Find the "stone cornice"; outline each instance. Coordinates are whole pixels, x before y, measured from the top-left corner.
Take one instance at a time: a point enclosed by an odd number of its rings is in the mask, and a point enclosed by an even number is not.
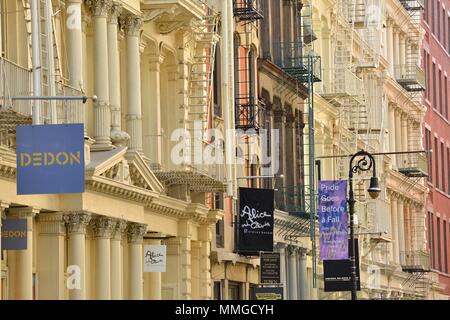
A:
[[[397,107],[407,113],[410,113],[410,110],[405,109],[405,106],[413,109],[411,110],[421,114],[425,115],[426,108],[422,105],[411,100],[410,96],[407,93],[400,85],[397,81],[390,77],[388,77],[384,83],[384,88],[387,95],[391,103],[395,103]]]
[[[148,207],[155,197],[158,197],[158,194],[144,189],[114,181],[110,179],[102,177],[91,177],[88,179],[86,179],[86,189],[102,193],[111,195],[143,204],[144,206]]]
[[[408,199],[414,205],[422,208],[425,204],[425,200],[427,195],[427,187],[420,185],[421,184],[405,181],[405,177],[400,173],[390,170],[386,175],[386,188],[389,195],[398,198]]]
[[[285,74],[283,70],[282,70],[271,61],[266,59],[258,59],[258,71],[268,76],[278,83],[278,84],[283,83],[289,87],[291,91],[297,93],[297,89],[296,85],[294,81],[289,79],[289,77]],[[307,99],[307,89],[303,86],[299,86],[299,94],[302,99]]]

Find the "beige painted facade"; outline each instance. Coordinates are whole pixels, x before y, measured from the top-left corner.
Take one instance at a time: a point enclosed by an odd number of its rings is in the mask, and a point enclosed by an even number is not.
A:
[[[422,83],[423,71],[415,71],[420,69],[420,55],[419,50],[422,36],[419,11],[411,12],[397,0],[375,1],[369,6],[363,1],[313,1],[315,7],[313,22],[317,33],[316,50],[322,58],[324,74],[322,83],[316,85],[316,156],[322,158],[323,179],[346,179],[348,175],[348,158],[331,159],[325,156],[352,154],[361,149],[374,153],[385,153],[423,150],[421,125],[425,111],[421,105],[422,91],[412,92],[404,84],[403,80],[411,78],[413,83]],[[376,156],[377,174],[380,179],[381,194],[377,200],[372,200],[367,196],[368,177],[357,180],[355,188],[357,200],[357,232],[360,245],[362,290],[358,298],[369,299],[446,299],[439,293],[442,289],[429,269],[429,254],[426,249],[425,208],[427,189],[424,177],[409,177],[407,168],[420,166],[425,155],[421,154]],[[349,294],[329,294],[320,292],[319,299],[349,299]],[[411,272],[411,265],[418,267],[422,272]],[[414,67],[414,73],[410,74],[405,70]],[[349,111],[340,103],[352,106]],[[351,49],[343,51],[343,45]],[[346,59],[344,63],[335,57]]]
[[[56,88],[58,95],[97,96],[97,101],[90,100],[84,105],[77,102],[56,102],[56,118],[51,116],[52,104],[42,103],[42,121],[46,123],[85,123],[86,191],[80,194],[17,196],[16,191],[15,124],[31,124],[31,102],[13,103],[9,98],[16,95],[32,94],[31,67],[31,28],[28,1],[2,1],[2,33],[1,82],[3,99],[1,103],[0,200],[3,218],[20,217],[28,220],[28,249],[21,251],[2,251],[1,286],[1,299],[212,299],[210,255],[213,226],[224,215],[221,210],[212,209],[207,196],[212,192],[224,192],[224,186],[219,166],[213,168],[214,175],[206,174],[205,169],[186,163],[174,164],[169,156],[172,148],[171,133],[179,127],[187,132],[192,129],[189,124],[194,118],[191,106],[196,105],[201,119],[209,115],[209,96],[206,85],[195,86],[193,81],[207,79],[210,75],[199,75],[201,70],[211,71],[209,57],[218,39],[215,27],[217,23],[216,15],[202,1],[111,1],[107,0],[75,1],[53,4],[55,31],[49,35],[54,41]],[[165,273],[143,273],[143,248],[144,244],[163,244],[167,246],[167,269]],[[74,289],[68,283],[78,274],[81,286]],[[52,76],[44,70],[44,81]],[[50,94],[49,87],[44,85],[44,94]],[[197,101],[192,97],[201,94]]]

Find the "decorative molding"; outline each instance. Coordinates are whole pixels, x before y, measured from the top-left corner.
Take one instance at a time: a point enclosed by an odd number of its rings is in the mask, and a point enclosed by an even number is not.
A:
[[[175,15],[177,8],[176,4],[167,8],[163,8],[150,10],[142,10],[143,14],[143,18],[145,22],[150,22],[158,18],[162,15],[164,14]]]
[[[131,243],[141,244],[144,236],[146,232],[147,226],[146,224],[130,223],[127,228],[126,230],[127,234],[128,242]]]
[[[183,27],[187,27],[189,24],[185,21],[181,20],[179,21],[158,21],[156,24],[157,31],[162,34],[168,34],[174,31]]]
[[[62,213],[40,213],[37,219],[37,225],[39,234],[44,235],[53,235],[64,236],[66,231],[65,227],[64,214]]]
[[[96,217],[92,219],[91,218],[90,224],[91,223],[95,238],[111,238],[114,230],[116,226],[116,222],[114,219],[107,217]]]
[[[65,223],[67,227],[69,233],[76,234],[86,234],[86,229],[91,219],[91,215],[83,212],[71,212],[69,213],[65,213],[63,217]]]
[[[22,219],[30,217],[32,218],[36,216],[40,211],[40,209],[34,207],[28,206],[26,207],[9,207],[7,210],[8,216],[11,217],[21,218]]]

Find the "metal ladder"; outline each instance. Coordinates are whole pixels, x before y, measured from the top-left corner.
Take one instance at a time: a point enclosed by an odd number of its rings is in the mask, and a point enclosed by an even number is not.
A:
[[[40,65],[42,72],[42,94],[45,96],[56,96],[56,82],[62,80],[62,67],[60,58],[61,54],[55,32],[55,22],[54,18],[52,0],[40,0],[38,4],[39,12],[39,42],[41,54],[41,60]],[[29,62],[31,66],[32,51],[31,48],[32,43],[31,38],[31,16],[29,0],[22,0],[23,5],[27,31],[27,38],[29,54]],[[56,101],[42,101],[44,122],[49,123],[57,123],[56,105]]]
[[[202,139],[205,140],[204,134],[208,126],[208,121],[210,121],[212,109],[212,81],[215,63],[214,62],[216,51],[216,46],[219,39],[218,32],[219,15],[209,15],[204,18],[193,23],[193,32],[194,54],[193,60],[190,67],[189,78],[187,121],[187,128],[192,137],[197,137],[200,133],[195,131],[199,129],[197,124],[201,122]]]

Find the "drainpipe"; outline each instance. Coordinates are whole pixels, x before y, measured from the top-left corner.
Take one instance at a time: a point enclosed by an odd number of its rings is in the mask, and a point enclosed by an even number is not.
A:
[[[233,29],[234,24],[232,6],[232,1],[222,1],[221,19],[222,25],[222,45],[223,47],[221,59],[222,73],[222,107],[224,111],[224,120],[226,139],[226,169],[227,197],[236,198],[236,191],[235,187],[236,183],[235,162],[235,136],[234,131],[235,127],[234,104],[234,61],[233,38]]]

